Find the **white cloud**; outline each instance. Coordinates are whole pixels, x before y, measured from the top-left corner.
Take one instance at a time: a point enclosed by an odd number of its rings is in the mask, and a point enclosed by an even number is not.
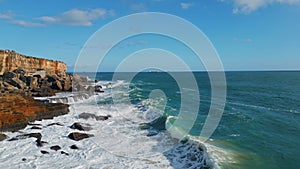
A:
[[[259,8],[275,3],[288,4],[292,5],[299,4],[300,4],[300,0],[233,0],[234,6],[233,13],[235,14],[242,13],[247,14],[252,12],[258,9]]]
[[[180,3],[181,8],[185,10],[189,9],[193,4],[191,3]]]
[[[12,20],[10,23],[21,26],[26,27],[44,27],[45,25],[40,23],[30,22],[25,21],[21,20]]]
[[[114,15],[114,12],[105,10],[106,9],[96,8],[98,9],[85,10],[73,9],[65,12],[59,15],[55,16],[45,16],[37,18],[35,18],[46,23],[59,24],[75,26],[91,26],[93,25],[93,21],[98,19],[102,18],[102,19],[108,16]]]
[[[2,13],[0,13],[0,19],[12,19],[15,14],[13,13],[15,12],[10,11],[6,11]]]

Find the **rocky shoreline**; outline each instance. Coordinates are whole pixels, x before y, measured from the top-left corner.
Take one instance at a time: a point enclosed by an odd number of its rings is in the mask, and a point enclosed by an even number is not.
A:
[[[35,120],[50,119],[56,116],[67,114],[69,111],[69,105],[61,103],[51,103],[50,101],[40,100],[35,100],[34,97],[44,97],[53,96],[59,92],[78,92],[85,93],[86,98],[87,97],[93,94],[96,88],[90,86],[85,87],[90,84],[87,77],[83,77],[66,73],[66,63],[55,61],[25,56],[12,51],[4,50],[0,50],[0,132],[9,131],[17,131],[24,128],[31,122]],[[4,136],[1,136],[0,140],[3,140]]]

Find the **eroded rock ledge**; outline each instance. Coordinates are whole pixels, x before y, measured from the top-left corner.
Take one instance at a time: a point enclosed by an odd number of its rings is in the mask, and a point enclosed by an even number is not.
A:
[[[68,113],[68,105],[59,103],[52,104],[33,99],[32,97],[23,92],[19,91],[8,91],[0,93],[0,131],[16,131],[25,127],[31,121],[45,119],[49,119],[61,115]]]
[[[44,96],[51,96],[58,92],[65,92],[86,90],[83,86],[88,82],[87,78],[66,74],[66,64],[62,62],[49,60],[22,55],[13,51],[5,50],[0,50],[0,131],[16,131],[25,127],[31,121],[51,118],[68,113],[68,105],[59,103],[51,103],[33,99],[33,97]],[[72,87],[72,80],[76,81],[74,87]]]

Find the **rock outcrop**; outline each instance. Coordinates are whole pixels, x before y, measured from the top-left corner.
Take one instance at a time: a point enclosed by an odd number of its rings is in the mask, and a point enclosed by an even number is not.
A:
[[[68,105],[60,103],[48,103],[55,100],[44,101],[34,100],[33,97],[41,97],[52,96],[59,92],[69,92],[73,91],[79,93],[84,93],[77,96],[80,97],[88,97],[95,92],[95,87],[87,87],[90,83],[87,77],[83,77],[76,75],[71,75],[66,73],[66,63],[28,56],[17,53],[14,51],[4,50],[0,50],[0,131],[16,131],[27,126],[28,122],[36,120],[47,119],[68,113]],[[93,117],[102,120],[108,119],[108,117]],[[38,126],[32,129],[39,129]]]
[[[31,96],[26,95],[26,93],[16,91],[14,92],[8,92],[0,93],[0,131],[16,131],[23,128],[27,126],[28,122],[36,120],[47,119],[53,118],[53,117],[61,115],[68,113],[68,105],[59,103],[55,104],[44,102],[38,100],[34,100]]]
[[[84,139],[95,136],[91,134],[90,134],[75,132],[71,133],[68,135],[69,138],[76,141],[80,141],[80,140]]]
[[[31,56],[26,56],[18,53],[14,51],[4,50],[0,50],[0,75],[3,75],[4,72],[11,72],[19,68],[21,68],[25,70],[28,74],[28,75],[32,75],[37,72],[44,73],[49,74],[47,75],[52,75],[57,74],[55,75],[65,74],[66,70],[66,64],[62,62],[33,57]]]

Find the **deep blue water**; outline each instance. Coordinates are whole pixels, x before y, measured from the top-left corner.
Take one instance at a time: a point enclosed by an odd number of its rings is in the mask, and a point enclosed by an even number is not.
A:
[[[225,109],[221,120],[209,143],[220,147],[226,151],[234,153],[234,162],[221,164],[221,168],[249,168],[280,169],[284,168],[293,169],[300,169],[300,72],[285,72],[275,71],[273,72],[226,72],[227,86],[227,99]],[[148,73],[145,72],[137,74],[131,82],[129,95],[132,104],[137,105],[142,101],[147,99],[152,90],[159,89],[163,91],[169,100],[164,111],[166,115],[172,115],[176,116],[179,112],[181,105],[179,86],[173,78],[167,73]],[[192,135],[197,136],[200,132],[209,110],[211,99],[211,87],[207,73],[203,72],[193,72],[198,85],[200,93],[200,106],[197,119],[190,133]],[[95,79],[100,80],[111,81],[113,73],[98,73]],[[124,80],[131,73],[123,73]],[[184,81],[185,73],[178,73]],[[85,75],[91,76],[91,74],[86,73]],[[117,80],[122,80],[122,77]]]

